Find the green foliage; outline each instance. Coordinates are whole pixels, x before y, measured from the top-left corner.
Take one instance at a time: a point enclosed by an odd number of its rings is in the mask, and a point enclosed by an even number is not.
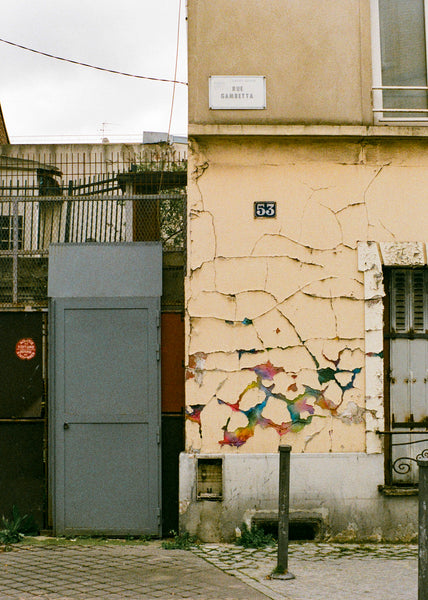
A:
[[[174,172],[187,171],[187,159],[183,158],[173,145],[167,142],[159,142],[147,153],[142,157],[138,164],[134,166],[135,172],[162,171],[172,171]]]
[[[7,547],[14,543],[18,543],[23,538],[25,534],[37,533],[37,527],[33,519],[27,515],[21,516],[17,508],[13,505],[11,519],[3,516],[0,523],[1,528],[0,531],[0,543]]]
[[[168,186],[168,188],[159,190],[159,208],[160,240],[165,250],[184,250],[186,241],[186,198],[185,187],[174,187]],[[166,142],[160,142],[148,155],[144,156],[140,162],[134,166],[135,173],[160,172],[167,172],[172,173],[187,172],[187,159],[181,157],[179,153],[174,149],[174,146]]]
[[[187,531],[181,534],[176,533],[174,530],[170,532],[174,539],[165,541],[161,544],[164,549],[175,549],[190,550],[191,547],[197,544],[197,540],[195,536],[191,536]]]
[[[161,239],[164,249],[172,250],[185,248],[185,223],[186,199],[184,195],[182,197],[168,198],[169,197],[161,198],[159,211],[160,221],[160,229]],[[177,193],[177,189],[168,192],[171,194]]]
[[[271,534],[267,534],[253,522],[250,530],[246,524],[247,523],[243,523],[241,529],[241,536],[236,539],[236,544],[244,547],[245,548],[263,548],[270,545],[272,545],[276,542]]]

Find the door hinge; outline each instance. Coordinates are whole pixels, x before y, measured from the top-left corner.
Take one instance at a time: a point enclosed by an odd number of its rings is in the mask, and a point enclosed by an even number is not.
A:
[[[160,526],[161,520],[161,508],[158,507],[156,512],[157,514],[157,521]]]
[[[159,427],[156,434],[157,445],[158,444],[162,443],[161,442],[161,431]]]

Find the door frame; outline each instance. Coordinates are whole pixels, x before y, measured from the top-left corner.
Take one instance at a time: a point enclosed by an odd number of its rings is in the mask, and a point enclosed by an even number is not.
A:
[[[149,332],[151,337],[150,344],[155,349],[157,361],[156,377],[150,383],[150,387],[153,391],[153,396],[157,398],[156,405],[153,409],[153,416],[154,422],[149,424],[151,431],[150,438],[156,440],[157,455],[155,468],[157,481],[153,488],[156,492],[157,513],[157,527],[151,531],[115,531],[109,532],[115,535],[140,535],[144,534],[161,535],[161,487],[162,483],[161,462],[161,410],[160,387],[160,303],[159,298],[151,297],[117,297],[111,298],[104,297],[100,298],[61,298],[51,299],[49,306],[50,311],[49,344],[51,359],[49,363],[49,380],[50,384],[49,407],[49,447],[50,451],[49,470],[49,493],[52,509],[52,524],[54,532],[58,534],[79,533],[90,533],[87,531],[67,530],[65,519],[65,469],[64,440],[59,444],[59,439],[64,437],[63,424],[59,423],[58,418],[66,414],[58,408],[58,402],[64,402],[64,390],[58,388],[61,384],[64,371],[65,355],[56,347],[59,340],[64,341],[64,330],[59,335],[57,331],[58,326],[64,326],[64,314],[66,309],[74,309],[84,308],[96,310],[106,308],[130,309],[147,308],[156,324],[156,334]],[[62,373],[61,377],[56,376],[58,371]]]

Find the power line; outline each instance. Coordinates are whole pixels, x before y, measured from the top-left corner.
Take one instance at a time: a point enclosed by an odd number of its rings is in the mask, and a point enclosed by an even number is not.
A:
[[[177,35],[176,50],[175,65],[174,76],[174,80],[176,80],[177,75],[179,52],[180,30],[181,4],[181,0],[178,0],[179,3],[178,8],[178,16]],[[173,86],[171,105],[170,115],[168,129],[167,138],[169,142],[174,107],[175,93],[176,83],[174,83]]]
[[[124,76],[141,79],[155,81],[166,82],[175,84],[188,85],[187,82],[182,81],[178,81],[174,79],[168,79],[137,75],[119,71],[101,67],[65,58],[40,51],[9,41],[0,38],[0,42],[44,56],[58,60],[102,71]]]

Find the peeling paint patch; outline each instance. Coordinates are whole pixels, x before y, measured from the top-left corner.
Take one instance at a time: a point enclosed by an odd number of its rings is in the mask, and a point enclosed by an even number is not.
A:
[[[347,405],[346,407],[339,416],[341,421],[347,424],[358,424],[364,422],[364,415],[366,411],[363,407],[358,406],[356,403],[351,401]]]
[[[198,404],[196,405],[190,405],[190,407],[186,409],[185,417],[189,420],[198,424],[199,426],[199,434],[202,439],[202,435],[201,414],[203,409],[205,408],[205,404]]]
[[[208,355],[202,352],[198,352],[189,356],[189,364],[186,370],[186,380],[194,378],[200,387],[203,382],[203,377],[206,359]]]
[[[353,402],[348,403],[347,409],[339,416],[337,412],[343,401],[346,392],[354,387],[355,378],[362,368],[358,367],[350,370],[340,368],[340,363],[343,353],[349,348],[344,348],[338,354],[337,359],[333,360],[324,356],[325,359],[332,363],[333,367],[320,367],[317,359],[313,356],[314,363],[317,367],[318,381],[321,385],[327,383],[333,383],[340,389],[340,401],[336,404],[326,394],[327,387],[316,389],[308,385],[303,385],[304,391],[291,399],[281,392],[274,391],[276,384],[264,385],[264,381],[272,382],[277,375],[286,372],[282,366],[274,366],[270,361],[251,367],[243,368],[256,373],[256,379],[248,384],[239,395],[235,402],[230,402],[217,397],[218,403],[229,407],[233,413],[239,413],[245,416],[247,420],[247,424],[229,431],[230,416],[223,427],[223,439],[219,441],[220,446],[228,445],[239,448],[247,442],[254,435],[257,425],[263,429],[273,428],[281,437],[288,433],[298,433],[315,418],[325,418],[326,415],[316,414],[315,407],[328,411],[331,415],[339,418],[347,424],[360,423],[365,412]],[[271,398],[285,403],[286,409],[291,419],[278,423],[264,416],[263,412]],[[248,409],[242,409],[241,404],[244,397],[249,391],[254,389],[258,390],[264,394],[264,399]],[[287,388],[287,392],[294,392],[298,390],[297,384],[294,380]],[[291,374],[292,378],[296,380],[297,374]]]

